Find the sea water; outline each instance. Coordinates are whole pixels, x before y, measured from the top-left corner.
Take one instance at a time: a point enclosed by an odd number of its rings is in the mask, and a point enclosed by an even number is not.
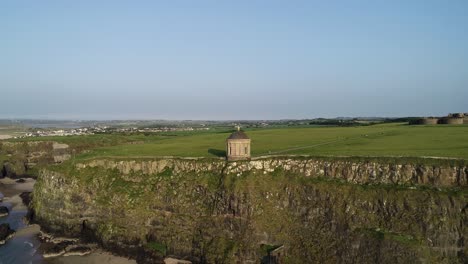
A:
[[[8,223],[11,229],[15,230],[16,234],[3,245],[0,245],[0,264],[13,264],[44,263],[42,255],[38,251],[41,242],[36,237],[37,232],[36,228],[26,225],[23,220],[27,213],[27,210],[23,209],[16,210],[10,202],[2,202],[0,205],[8,207],[10,211],[9,216],[0,217],[0,224],[4,223]],[[2,193],[0,193],[0,197],[4,197]]]

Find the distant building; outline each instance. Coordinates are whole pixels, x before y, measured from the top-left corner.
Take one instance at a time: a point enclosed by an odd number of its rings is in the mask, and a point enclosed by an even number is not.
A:
[[[227,159],[230,160],[238,160],[249,159],[250,157],[250,145],[251,141],[249,137],[242,131],[241,132],[240,127],[237,127],[237,131],[233,133],[227,138],[226,143],[226,147]]]
[[[447,124],[456,125],[460,125],[464,123],[464,121],[463,117],[452,117],[448,116],[450,117],[445,117],[440,119],[439,122],[439,124]]]
[[[439,118],[433,117],[417,118],[419,119],[412,120],[408,123],[411,125],[428,125],[443,124],[460,125],[466,123],[468,123],[467,119],[467,115],[464,113],[450,113],[448,116]]]
[[[434,125],[438,124],[439,120],[440,119],[432,117],[428,117],[426,118],[421,118],[414,120],[412,120],[410,121],[410,125]]]

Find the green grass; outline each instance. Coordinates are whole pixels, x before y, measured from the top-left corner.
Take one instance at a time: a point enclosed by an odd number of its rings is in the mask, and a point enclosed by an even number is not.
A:
[[[128,144],[142,144],[152,142],[154,142],[165,139],[173,138],[177,135],[166,135],[156,134],[152,135],[134,134],[130,135],[118,134],[95,134],[97,135],[79,136],[61,136],[39,137],[30,137],[18,139],[10,139],[6,141],[15,142],[48,141],[54,141],[67,144],[73,149],[79,152],[84,150],[88,150],[108,146],[118,146]],[[181,134],[176,136],[182,136]]]
[[[418,245],[422,242],[411,235],[405,234],[401,234],[392,232],[378,228],[376,229],[367,228],[369,229],[361,229],[355,230],[362,233],[367,234],[379,240],[388,239],[404,244],[414,245]]]
[[[292,155],[335,156],[368,156],[385,157],[389,156],[420,157],[424,156],[445,157],[468,159],[468,125],[411,126],[400,124],[381,124],[381,125],[350,127],[323,127],[262,129],[248,130],[247,134],[252,138],[252,156],[273,155]],[[78,160],[99,157],[114,157],[121,158],[130,157],[137,158],[164,156],[197,157],[215,157],[224,155],[225,141],[229,134],[226,130],[207,133],[170,133],[151,135],[101,135],[69,137],[35,138],[28,140],[53,140],[77,146],[78,149],[94,149],[77,156]]]
[[[165,245],[155,242],[149,242],[146,246],[147,248],[158,252],[161,253],[164,257],[166,254],[167,250]]]
[[[262,244],[261,246],[261,250],[263,254],[267,255],[274,250],[282,246],[280,245],[276,245]]]
[[[402,156],[409,157],[430,156],[441,157],[468,158],[468,126],[410,126],[398,124],[358,127],[326,127],[270,129],[247,131],[252,140],[252,156],[258,156],[272,154],[284,155],[291,154],[296,154],[328,156]],[[190,157],[223,155],[225,140],[229,133],[212,133],[161,138],[157,140],[148,140],[143,144],[123,145],[101,148],[81,156],[80,158],[89,158],[99,156],[111,156],[124,157],[137,156],[141,157],[150,156],[181,156]]]

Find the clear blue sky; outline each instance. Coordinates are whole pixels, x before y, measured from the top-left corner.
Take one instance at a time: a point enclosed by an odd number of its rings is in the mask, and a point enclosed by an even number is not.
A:
[[[398,116],[441,115],[451,112],[468,112],[468,0],[412,1],[252,1],[56,1],[0,1],[0,118],[31,117],[39,118],[124,119],[265,119],[352,116]]]

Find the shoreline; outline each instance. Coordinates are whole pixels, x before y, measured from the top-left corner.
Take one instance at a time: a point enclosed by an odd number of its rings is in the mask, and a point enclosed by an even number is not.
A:
[[[16,182],[16,179],[5,177],[0,180],[0,205],[5,206],[9,209],[9,215],[0,218],[0,223],[8,223],[15,232],[3,245],[0,245],[0,255],[2,255],[2,263],[7,264],[25,263],[46,264],[78,264],[82,263],[99,264],[136,264],[136,261],[123,257],[117,256],[97,246],[92,248],[89,252],[74,252],[61,254],[53,257],[45,257],[42,251],[45,244],[39,237],[42,232],[41,227],[37,224],[26,224],[23,218],[27,216],[28,208],[24,203],[20,195],[25,192],[31,192],[36,181],[31,178],[22,178],[25,182]],[[81,246],[77,240],[75,247]],[[62,238],[55,238],[59,240]]]
[[[80,256],[76,255],[68,256],[64,256],[49,258],[45,260],[45,263],[52,264],[81,264],[85,263],[90,264],[134,264],[138,263],[134,260],[131,260],[127,258],[123,257],[116,256],[109,252],[101,249],[96,249],[96,250],[86,255]]]

